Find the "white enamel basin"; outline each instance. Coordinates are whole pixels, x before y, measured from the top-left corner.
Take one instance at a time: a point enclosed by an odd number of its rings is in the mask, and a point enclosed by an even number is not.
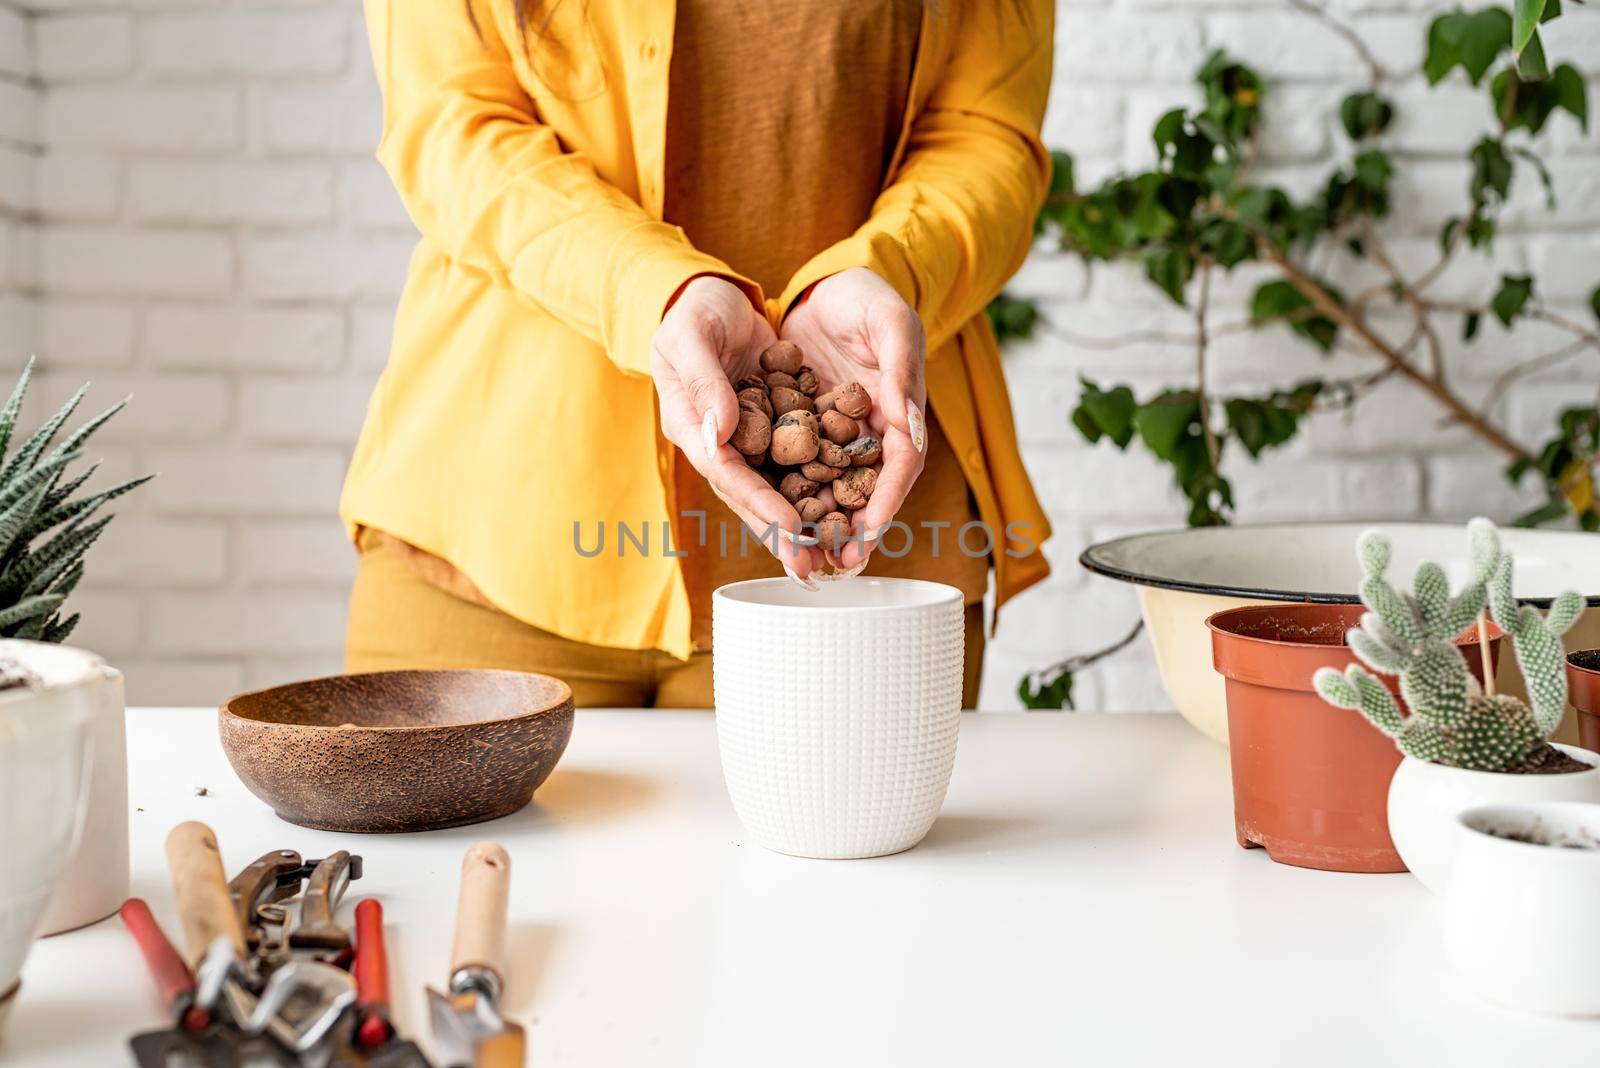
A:
[[[1468,576],[1468,541],[1464,525],[1408,522],[1326,522],[1204,528],[1133,535],[1093,545],[1080,555],[1082,565],[1095,573],[1135,584],[1163,686],[1180,713],[1202,732],[1226,745],[1227,725],[1223,681],[1214,671],[1206,616],[1226,608],[1277,601],[1355,603],[1361,575],[1354,544],[1360,532],[1376,526],[1390,536],[1394,545],[1393,581],[1407,584],[1420,562],[1433,559],[1445,567],[1456,587]],[[1543,606],[1563,589],[1578,589],[1591,607],[1565,638],[1568,650],[1600,647],[1600,535],[1573,531],[1501,529],[1502,544],[1516,558],[1516,588],[1520,599]],[[1502,657],[1496,681],[1503,692],[1525,693],[1513,656]],[[1576,733],[1570,714],[1556,738],[1576,742]]]

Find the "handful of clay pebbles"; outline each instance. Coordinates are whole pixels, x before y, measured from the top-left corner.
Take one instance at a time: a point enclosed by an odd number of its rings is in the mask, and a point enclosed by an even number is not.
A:
[[[870,433],[864,421],[873,401],[861,384],[849,381],[820,396],[818,376],[804,364],[802,350],[792,342],[778,341],[760,355],[761,374],[748,376],[735,385],[741,416],[729,444],[795,507],[803,523],[813,526],[823,548],[836,550],[849,538],[852,526],[849,514],[866,506],[875,488],[882,451],[881,441]],[[831,508],[821,496],[825,486],[836,507]]]

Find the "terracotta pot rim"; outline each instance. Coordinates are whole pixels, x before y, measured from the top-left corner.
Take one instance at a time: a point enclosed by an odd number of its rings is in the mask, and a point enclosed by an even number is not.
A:
[[[1293,615],[1297,613],[1316,614],[1332,608],[1360,608],[1363,613],[1370,610],[1358,602],[1341,604],[1317,602],[1277,602],[1279,603],[1249,605],[1223,609],[1213,613],[1206,618],[1205,624],[1212,633],[1237,641],[1270,646],[1310,649],[1350,649],[1342,633],[1338,642],[1295,640],[1245,634],[1224,626],[1225,617],[1264,613]],[[1475,645],[1479,643],[1475,626],[1470,626],[1453,640],[1456,645]],[[1503,632],[1492,621],[1487,624],[1491,641],[1503,637]]]
[[[1565,662],[1567,667],[1578,672],[1600,676],[1600,648],[1591,649],[1575,650],[1566,655]],[[1591,665],[1579,663],[1579,657],[1590,658],[1595,662]]]
[[[502,669],[454,668],[456,669],[407,669],[326,675],[232,695],[219,706],[219,717],[238,724],[269,729],[304,731],[346,736],[467,730],[575,711],[575,703],[570,687],[562,680],[546,674]],[[538,679],[559,687],[549,704],[511,714],[464,722],[376,725],[295,723],[251,717],[235,711],[234,704],[287,690],[296,690],[347,679],[398,675],[414,675],[466,677],[503,676],[526,680]]]

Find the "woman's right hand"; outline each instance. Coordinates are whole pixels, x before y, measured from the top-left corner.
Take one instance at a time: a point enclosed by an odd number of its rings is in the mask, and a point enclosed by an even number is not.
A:
[[[810,586],[809,573],[821,563],[815,551],[793,539],[802,534],[800,517],[793,507],[727,443],[738,425],[739,409],[732,382],[759,370],[759,355],[777,340],[772,327],[737,286],[717,276],[700,276],[687,283],[656,329],[651,346],[651,370],[659,400],[662,429],[668,440],[679,448],[725,504],[776,554],[793,579]],[[775,528],[790,536],[769,536]]]

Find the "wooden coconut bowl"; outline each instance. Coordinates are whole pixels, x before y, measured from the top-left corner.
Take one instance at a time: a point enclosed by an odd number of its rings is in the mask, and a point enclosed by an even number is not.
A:
[[[380,833],[412,832],[471,824],[511,814],[527,804],[563,754],[571,734],[575,705],[568,685],[545,675],[495,670],[406,670],[326,677],[231,697],[219,710],[219,734],[226,756],[247,788],[289,823],[325,830]]]

